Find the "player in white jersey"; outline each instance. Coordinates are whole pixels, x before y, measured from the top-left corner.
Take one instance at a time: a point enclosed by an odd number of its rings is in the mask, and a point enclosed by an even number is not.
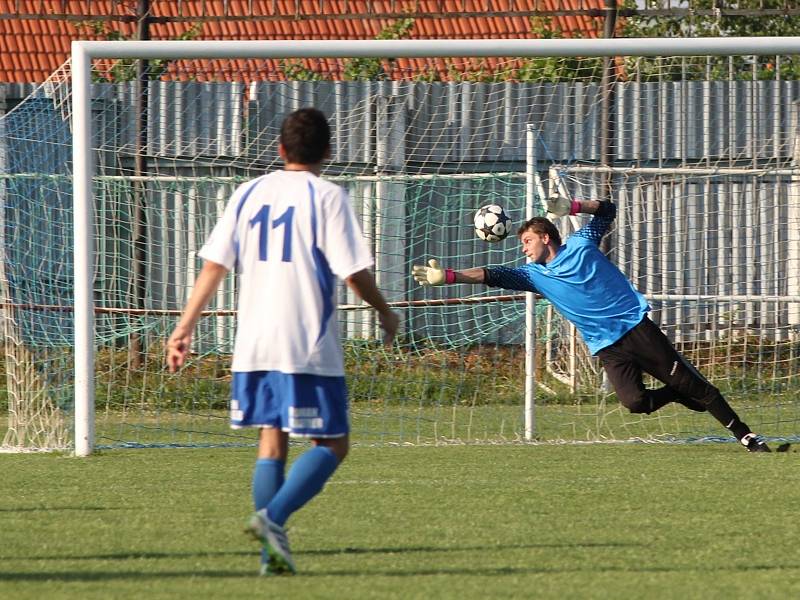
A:
[[[391,343],[400,321],[383,298],[369,269],[374,263],[344,189],[319,177],[322,164],[330,155],[330,128],[322,112],[309,107],[291,113],[282,124],[278,147],[285,168],[241,185],[233,194],[223,214],[199,254],[205,262],[186,307],[167,344],[167,364],[174,373],[185,361],[197,320],[225,275],[233,268],[239,276],[237,329],[232,368],[231,427],[260,427],[258,458],[253,475],[253,497],[256,511],[245,529],[263,544],[261,574],[295,573],[284,526],[288,517],[318,493],[349,451],[348,407],[341,345],[336,315],[335,276],[344,280],[352,290],[377,310],[387,343]],[[289,436],[309,438],[314,445],[295,460],[288,474],[284,476]]]

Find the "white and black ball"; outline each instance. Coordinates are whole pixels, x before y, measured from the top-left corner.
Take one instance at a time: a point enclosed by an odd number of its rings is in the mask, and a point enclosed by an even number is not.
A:
[[[490,204],[481,207],[476,212],[474,216],[474,225],[477,236],[483,240],[490,242],[498,242],[506,238],[512,229],[511,220],[502,207],[496,204]]]

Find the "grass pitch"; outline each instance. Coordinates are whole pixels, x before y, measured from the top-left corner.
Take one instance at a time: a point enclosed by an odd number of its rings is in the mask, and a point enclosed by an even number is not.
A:
[[[255,449],[112,450],[87,459],[48,455],[2,455],[0,597],[9,599],[218,598],[685,598],[791,598],[800,594],[800,519],[799,453],[749,455],[734,444],[668,445],[591,445],[400,447],[356,447],[322,493],[288,522],[299,575],[293,578],[258,578],[258,548],[240,532],[250,509],[250,478]]]

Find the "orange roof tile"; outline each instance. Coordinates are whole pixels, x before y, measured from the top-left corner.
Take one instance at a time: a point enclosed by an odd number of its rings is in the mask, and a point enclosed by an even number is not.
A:
[[[200,32],[194,39],[234,40],[239,39],[372,39],[406,15],[413,16],[413,25],[407,36],[412,39],[504,39],[533,37],[531,21],[525,11],[562,11],[603,8],[603,0],[228,0],[151,0],[151,14],[155,20],[150,27],[151,40],[178,39],[200,22]],[[135,32],[134,13],[136,2],[115,0],[0,0],[0,82],[42,82],[69,57],[71,40],[80,39],[108,39],[102,31],[114,31],[124,38],[133,38]],[[597,37],[603,22],[595,17],[556,14],[551,17],[550,27],[558,28],[568,37]],[[443,61],[399,60],[399,66],[417,72],[438,66],[438,73],[447,75]],[[250,78],[253,70],[241,61],[225,75]],[[276,77],[277,62],[260,63],[261,77]],[[34,16],[42,13],[48,15],[67,15],[72,18],[45,19]],[[222,17],[249,15],[252,6],[252,18],[224,21]],[[159,17],[184,18],[182,22],[158,22]],[[93,25],[78,22],[78,16],[92,14],[84,21],[92,21]],[[329,69],[341,65],[335,61],[326,61]],[[250,76],[235,72],[244,67]],[[97,34],[92,26],[101,28]]]

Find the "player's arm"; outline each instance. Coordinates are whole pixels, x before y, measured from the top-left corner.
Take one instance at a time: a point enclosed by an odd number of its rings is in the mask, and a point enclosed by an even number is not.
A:
[[[167,342],[167,354],[166,361],[170,372],[174,372],[183,365],[188,354],[194,329],[203,311],[228,271],[227,267],[206,259],[189,298],[184,308],[180,319]]]
[[[598,245],[603,237],[607,232],[616,217],[617,206],[612,202],[608,201],[601,202],[596,200],[581,200],[579,212],[594,215],[593,219],[587,224],[572,235],[586,238]]]
[[[555,216],[561,216],[581,214],[591,214],[595,217],[587,224],[573,234],[573,236],[585,238],[599,245],[602,238],[608,230],[616,215],[616,206],[613,202],[607,201],[603,202],[595,200],[578,200],[559,197],[548,201],[548,211]]]
[[[428,266],[420,265],[414,265],[412,268],[412,275],[416,282],[424,286],[438,286],[446,284],[460,283],[473,284],[480,284],[485,282],[485,269],[481,268],[472,268],[461,271],[441,267],[439,263],[436,259],[429,259]]]
[[[399,317],[395,312],[390,309],[383,296],[377,287],[374,277],[370,271],[365,268],[345,278],[347,285],[362,299],[377,310],[381,326],[384,331],[384,344],[391,345],[397,331],[399,324]]]
[[[441,267],[436,259],[428,260],[428,266],[416,265],[412,266],[412,277],[422,286],[438,286],[455,283],[478,284],[520,291],[537,291],[531,280],[530,275],[524,268],[512,268],[499,266],[482,268],[472,268],[461,271],[457,271]]]

